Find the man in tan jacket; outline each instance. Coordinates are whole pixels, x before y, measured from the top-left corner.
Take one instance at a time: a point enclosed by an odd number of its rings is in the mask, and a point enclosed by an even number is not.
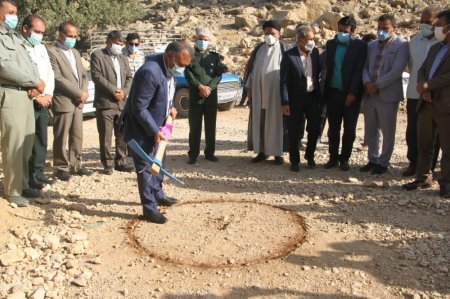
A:
[[[78,34],[77,25],[70,21],[62,23],[58,29],[58,39],[54,47],[49,47],[48,52],[55,76],[55,88],[52,108],[54,115],[54,120],[53,131],[54,135],[53,150],[53,164],[57,169],[57,177],[62,180],[67,181],[70,179],[72,174],[83,175],[90,175],[93,173],[81,166],[83,130],[83,114],[82,109],[84,104],[88,98],[88,84],[86,76],[86,72],[82,65],[80,53],[74,48]],[[69,152],[66,151],[67,138],[69,141]]]

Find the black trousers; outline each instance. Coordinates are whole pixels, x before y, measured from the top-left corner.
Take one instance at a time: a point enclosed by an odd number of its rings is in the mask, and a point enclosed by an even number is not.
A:
[[[411,164],[415,165],[417,163],[418,155],[418,139],[417,135],[418,129],[417,130],[418,117],[418,113],[417,109],[418,99],[407,98],[407,127],[406,132],[407,154],[407,158]],[[432,163],[432,168],[433,172],[436,167],[440,148],[439,136],[437,135],[436,140],[435,138],[434,153]]]
[[[291,164],[300,164],[299,141],[303,133],[305,122],[305,117],[307,123],[306,128],[307,134],[307,145],[305,155],[306,160],[313,159],[320,130],[320,109],[318,96],[314,93],[308,93],[302,104],[301,108],[290,106],[290,115],[288,121],[289,149],[289,158]]]
[[[204,117],[205,125],[205,148],[204,152],[205,156],[213,156],[215,152],[216,130],[217,109],[217,105],[213,105],[191,104],[189,107],[189,112],[188,116],[190,132],[189,130],[189,149],[188,154],[190,158],[195,158],[199,156],[200,150],[200,146],[202,127],[202,122]]]
[[[332,88],[329,93],[328,100],[327,115],[329,127],[328,131],[329,149],[330,160],[346,162],[350,159],[356,134],[357,121],[358,119],[360,108],[360,101],[356,101],[346,108],[345,105],[347,94],[337,89]],[[339,148],[341,140],[340,134],[342,123],[343,125],[342,146],[341,153],[339,156]]]
[[[32,150],[32,154],[29,161],[29,180],[35,183],[40,183],[40,178],[44,177],[43,171],[45,166],[47,149],[47,138],[48,116],[48,109],[46,108],[38,107],[37,104],[34,104],[35,126],[35,133],[34,142]]]

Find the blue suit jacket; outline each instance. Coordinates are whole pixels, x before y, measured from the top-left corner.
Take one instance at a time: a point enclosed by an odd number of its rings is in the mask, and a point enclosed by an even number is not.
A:
[[[375,83],[379,91],[379,95],[384,102],[397,102],[403,99],[402,74],[408,62],[409,56],[409,46],[407,41],[400,37],[394,34],[391,40],[385,48],[377,81]],[[363,81],[364,85],[371,81],[371,76],[376,66],[376,58],[379,45],[379,41],[376,40],[368,44],[368,49],[366,63],[363,72]]]
[[[307,91],[307,82],[304,68],[301,61],[299,49],[297,46],[285,52],[283,55],[280,67],[280,85],[282,105],[290,105],[292,112],[300,111],[303,107]],[[314,92],[319,96],[320,92],[319,78],[320,70],[319,53],[317,48],[314,48],[310,55],[311,55],[313,78],[315,88]]]
[[[167,101],[167,75],[163,59],[163,54],[159,54],[148,58],[147,62],[139,68],[135,75],[125,109],[121,116],[124,127],[124,138],[126,142],[134,138],[140,145],[145,141],[146,144],[154,144],[153,136],[160,131],[159,127],[163,126],[166,117]]]

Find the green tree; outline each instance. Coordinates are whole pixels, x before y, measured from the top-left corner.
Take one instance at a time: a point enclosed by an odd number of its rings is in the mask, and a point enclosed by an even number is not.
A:
[[[44,18],[47,28],[46,32],[49,37],[53,36],[61,22],[70,20],[76,22],[79,28],[79,34],[82,40],[85,40],[92,31],[98,29],[104,29],[108,26],[115,26],[122,28],[131,23],[145,16],[146,14],[145,8],[140,4],[139,0],[21,0],[18,9],[21,17],[31,14],[37,14]]]

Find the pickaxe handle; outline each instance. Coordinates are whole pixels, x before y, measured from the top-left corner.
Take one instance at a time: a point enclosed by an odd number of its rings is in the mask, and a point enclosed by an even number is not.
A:
[[[159,142],[158,147],[156,152],[155,157],[158,161],[162,161],[167,145],[167,140],[163,140]],[[150,168],[151,173],[153,174],[157,174],[159,173],[161,168],[160,167],[158,164],[154,163],[153,163]],[[173,121],[172,117],[169,115],[166,120],[165,124],[167,124],[172,125]]]

